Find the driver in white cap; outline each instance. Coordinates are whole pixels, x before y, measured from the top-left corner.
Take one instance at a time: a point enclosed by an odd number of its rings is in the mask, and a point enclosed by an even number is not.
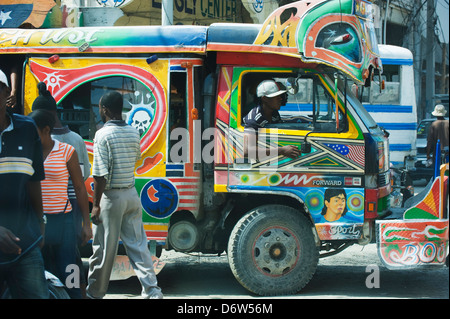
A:
[[[257,86],[257,96],[260,101],[259,105],[255,107],[243,118],[244,132],[244,156],[252,158],[258,154],[260,161],[271,154],[281,155],[292,158],[296,158],[300,156],[300,152],[297,146],[290,145],[279,147],[276,149],[270,148],[261,154],[257,148],[257,133],[259,128],[263,128],[267,123],[277,123],[282,121],[278,111],[284,102],[284,94],[287,92],[278,85],[274,80],[264,80]]]

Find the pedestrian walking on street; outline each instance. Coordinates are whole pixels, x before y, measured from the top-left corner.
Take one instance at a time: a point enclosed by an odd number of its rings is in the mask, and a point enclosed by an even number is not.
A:
[[[103,298],[107,291],[111,273],[117,252],[120,236],[132,266],[142,286],[142,297],[152,299],[159,299],[163,297],[161,290],[158,286],[151,256],[147,244],[147,238],[143,227],[141,203],[135,187],[134,171],[136,163],[141,158],[139,132],[134,128],[128,125],[122,120],[123,98],[120,93],[113,91],[102,96],[99,103],[99,113],[105,125],[97,131],[94,140],[94,155],[92,173],[94,180],[93,208],[91,214],[94,235],[93,242],[93,254],[89,260],[89,268],[87,294],[91,298]]]
[[[49,299],[48,287],[45,277],[44,263],[41,252],[45,223],[43,212],[40,181],[44,179],[44,170],[41,145],[36,127],[32,120],[27,117],[12,113],[12,109],[7,107],[7,100],[10,95],[9,83],[5,74],[0,70],[0,227],[0,290],[6,281],[12,298]]]
[[[75,149],[83,176],[83,181],[86,181],[90,174],[90,166],[88,154],[84,141],[80,135],[70,130],[68,126],[63,126],[58,116],[56,102],[48,90],[47,90],[45,82],[40,82],[38,85],[39,96],[35,100],[32,105],[32,112],[41,109],[49,111],[53,116],[55,120],[55,125],[51,133],[51,138],[60,142],[72,145]],[[75,231],[77,238],[77,245],[80,246],[84,246],[90,238],[83,238],[83,224],[86,223],[90,224],[89,215],[83,216],[83,213],[78,203],[72,180],[69,177],[68,188],[68,196],[72,209],[74,221]],[[80,285],[82,296],[85,297],[85,291],[87,282],[86,273],[84,270],[80,252],[77,246],[77,263],[80,270]]]
[[[442,104],[437,104],[432,114],[434,116],[438,119],[432,123],[429,129],[427,137],[427,160],[431,159],[434,164],[436,160],[435,156],[436,152],[436,145],[438,140],[440,140],[441,152],[446,148],[448,152],[449,142],[449,121],[444,118],[447,112]],[[437,159],[438,161],[441,159]]]
[[[48,110],[38,109],[29,115],[36,123],[41,141],[44,161],[45,179],[41,182],[42,188],[42,201],[45,214],[47,218],[47,226],[45,234],[44,257],[46,268],[51,270],[65,285],[69,296],[74,299],[81,299],[80,280],[80,269],[77,270],[78,278],[74,278],[70,269],[77,264],[77,241],[71,204],[68,197],[68,181],[70,176],[72,180],[79,206],[84,216],[83,235],[86,243],[92,236],[92,232],[89,219],[89,206],[88,197],[75,149],[71,145],[57,141],[51,138],[51,133],[55,122],[54,117]]]

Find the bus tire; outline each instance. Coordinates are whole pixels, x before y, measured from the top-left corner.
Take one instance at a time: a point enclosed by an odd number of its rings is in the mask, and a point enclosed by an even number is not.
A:
[[[233,274],[240,284],[252,293],[265,296],[294,294],[301,290],[311,279],[317,268],[319,253],[315,243],[311,222],[299,211],[287,206],[279,205],[265,205],[254,209],[243,216],[235,226],[231,233],[228,244],[228,261]]]

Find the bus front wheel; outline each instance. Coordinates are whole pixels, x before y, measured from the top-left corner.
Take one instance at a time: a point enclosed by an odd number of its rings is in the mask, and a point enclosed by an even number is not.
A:
[[[235,226],[230,236],[228,246],[228,258],[231,269],[235,277],[244,288],[258,295],[285,295],[297,293],[310,281],[315,272],[318,262],[318,250],[315,244],[311,222],[300,212],[290,207],[281,205],[266,205],[254,209],[243,216]]]

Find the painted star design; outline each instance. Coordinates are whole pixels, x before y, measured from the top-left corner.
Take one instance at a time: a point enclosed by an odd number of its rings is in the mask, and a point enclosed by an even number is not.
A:
[[[10,15],[12,11],[6,12],[3,11],[3,9],[0,13],[0,19],[2,26],[4,25],[7,20],[12,19],[10,16]]]

